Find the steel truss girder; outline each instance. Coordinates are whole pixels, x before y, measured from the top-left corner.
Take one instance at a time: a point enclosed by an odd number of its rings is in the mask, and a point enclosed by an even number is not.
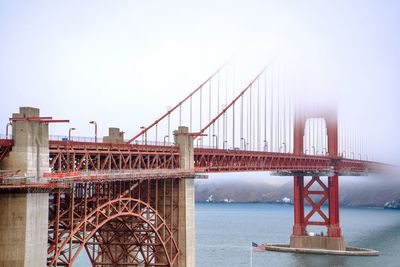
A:
[[[177,240],[179,236],[179,179],[164,179],[160,180],[122,181],[113,182],[76,184],[73,189],[56,191],[50,196],[48,266],[71,266],[79,253],[83,250],[87,253],[93,266],[113,266],[134,265],[140,263],[146,266],[178,266],[179,249]]]

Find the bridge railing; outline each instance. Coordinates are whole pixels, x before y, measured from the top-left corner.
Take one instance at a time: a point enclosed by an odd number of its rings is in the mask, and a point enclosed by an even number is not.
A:
[[[48,140],[57,141],[66,141],[82,142],[95,143],[96,139],[92,137],[71,136],[70,141],[68,137],[69,136],[59,135],[50,135]],[[146,140],[136,140],[130,144],[139,145],[143,145],[162,146],[174,146],[173,142],[154,141]],[[97,138],[97,143],[104,143],[104,142],[103,138]],[[129,140],[124,140],[124,144],[125,143]]]
[[[69,136],[61,135],[50,135],[49,138],[49,140],[56,141],[68,141],[85,142],[91,142],[95,143],[96,141],[96,139],[93,137],[72,136],[71,137],[70,141],[68,137]],[[98,138],[97,137],[97,142],[101,143],[103,142],[103,138]]]

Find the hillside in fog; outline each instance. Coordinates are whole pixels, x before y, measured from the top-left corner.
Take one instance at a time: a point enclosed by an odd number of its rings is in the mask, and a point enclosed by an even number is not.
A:
[[[197,180],[195,192],[196,196],[196,201],[201,202],[259,202],[263,203],[280,202],[288,201],[287,199],[293,200],[293,184],[291,180],[285,182],[280,184],[276,184],[267,179],[263,181],[259,179],[255,180],[248,179],[234,180],[232,182],[226,181],[218,181],[218,179],[211,179],[209,180]],[[349,178],[347,177],[340,180],[340,204],[346,206],[357,206],[382,207],[388,202],[395,200],[400,199],[400,184],[396,180],[390,179],[386,180],[384,179],[365,177]]]

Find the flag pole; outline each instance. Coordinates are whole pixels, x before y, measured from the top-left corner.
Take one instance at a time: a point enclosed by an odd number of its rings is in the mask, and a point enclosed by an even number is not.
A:
[[[250,267],[254,266],[252,264],[253,249],[253,246],[251,242],[250,251]]]

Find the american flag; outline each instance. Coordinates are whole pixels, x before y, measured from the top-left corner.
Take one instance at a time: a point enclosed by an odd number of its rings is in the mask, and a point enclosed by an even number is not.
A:
[[[257,243],[253,242],[252,243],[252,251],[255,252],[265,252],[265,245],[263,244],[258,245]]]

